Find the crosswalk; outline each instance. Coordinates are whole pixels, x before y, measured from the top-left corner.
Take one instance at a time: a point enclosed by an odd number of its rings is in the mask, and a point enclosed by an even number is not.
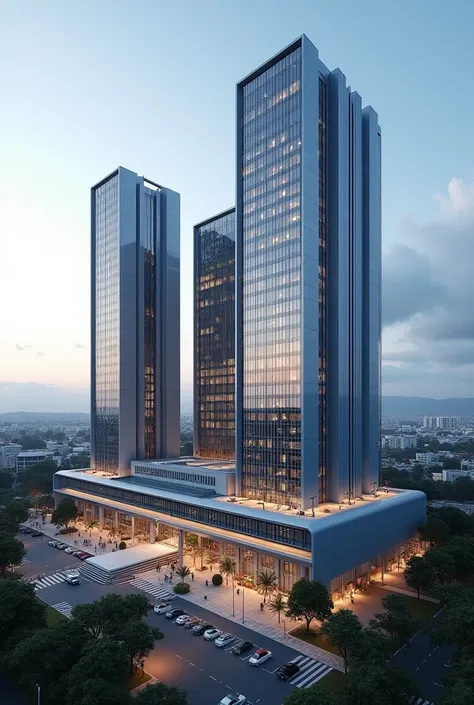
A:
[[[54,609],[62,614],[68,618],[71,618],[71,614],[73,607],[70,603],[69,603],[65,601],[52,605],[53,609]]]
[[[141,590],[150,594],[157,598],[167,598],[171,596],[171,592],[165,589],[160,586],[140,578],[137,578],[130,581],[130,584],[136,587]]]
[[[65,581],[65,576],[61,573],[57,572],[49,576],[46,576],[40,579],[35,581],[35,590],[40,590]]]
[[[298,688],[308,688],[320,680],[332,670],[332,667],[303,655],[299,655],[292,660],[291,663],[296,663],[300,669],[298,673],[291,679],[288,682]]]
[[[417,698],[419,699],[414,699],[411,701],[412,705],[435,705],[431,701],[425,700],[422,698]]]

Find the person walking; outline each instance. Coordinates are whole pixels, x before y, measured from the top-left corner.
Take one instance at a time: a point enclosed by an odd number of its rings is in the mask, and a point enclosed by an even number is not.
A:
[[[264,604],[262,601],[260,604],[260,611],[263,612],[264,608]]]
[[[195,573],[191,572],[191,578],[193,582],[194,580],[194,574]]]

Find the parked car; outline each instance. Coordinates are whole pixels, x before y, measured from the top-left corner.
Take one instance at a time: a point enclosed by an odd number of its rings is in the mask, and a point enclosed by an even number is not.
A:
[[[31,527],[25,527],[23,533],[27,534],[31,534],[33,530]]]
[[[240,655],[251,649],[254,646],[252,642],[244,640],[240,640],[231,650],[231,652],[235,655]]]
[[[213,628],[211,624],[203,622],[202,622],[197,625],[193,627],[192,631],[194,635],[200,636],[203,635],[206,630],[209,629]]]
[[[68,546],[65,550],[65,553],[69,554],[73,554],[75,550],[73,547]]]
[[[80,580],[78,576],[66,574],[64,577],[66,582],[71,585],[78,585],[80,584]]]
[[[81,559],[79,560],[85,560],[85,559],[90,557],[90,554],[89,554],[85,552],[81,552],[78,557]]]
[[[190,615],[185,614],[178,616],[177,619],[176,618],[175,623],[181,626],[182,626],[186,625],[189,620],[191,619]]]
[[[202,622],[201,621],[199,618],[195,617],[191,617],[186,623],[184,626],[186,627],[184,628],[191,629],[193,628]]]
[[[68,548],[68,544],[62,543],[60,543],[56,545],[55,548],[62,551]]]
[[[40,531],[34,531],[31,533],[32,537],[39,537],[43,536],[43,533]]]
[[[222,634],[222,631],[213,627],[204,632],[204,639],[209,641],[213,641],[214,640]]]
[[[48,545],[52,547],[56,547],[59,542],[55,541],[56,540],[52,540],[48,542]]]
[[[165,613],[165,617],[170,620],[177,618],[179,616],[184,614],[184,610],[178,608],[174,608]]]
[[[72,555],[79,558],[82,553],[82,551],[76,549],[72,551]]]
[[[168,603],[162,603],[160,604],[155,604],[153,609],[155,613],[160,614],[165,614],[170,611],[170,607]]]
[[[243,705],[247,702],[247,698],[240,694],[229,694],[222,698],[218,705]]]
[[[258,649],[255,653],[249,660],[250,665],[255,666],[259,666],[268,660],[272,657],[272,653],[265,649]]]
[[[223,633],[215,640],[215,644],[216,646],[221,648],[227,646],[232,643],[235,639],[235,638],[232,634],[228,633]]]
[[[281,680],[287,680],[299,672],[300,668],[297,663],[290,662],[280,666],[276,672],[276,677]]]

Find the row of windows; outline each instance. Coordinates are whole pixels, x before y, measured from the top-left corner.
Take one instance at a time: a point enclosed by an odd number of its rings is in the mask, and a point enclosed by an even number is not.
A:
[[[215,486],[215,477],[193,473],[170,470],[162,468],[155,468],[143,466],[135,466],[135,474],[150,476],[187,482],[190,483]]]
[[[277,524],[223,511],[188,504],[150,495],[133,492],[116,487],[111,484],[101,484],[70,478],[61,478],[61,482],[66,483],[62,486],[114,501],[122,502],[154,511],[161,512],[170,516],[190,520],[205,525],[209,525],[249,536],[253,536],[277,543],[293,546],[307,550],[311,550],[311,538],[308,530]]]

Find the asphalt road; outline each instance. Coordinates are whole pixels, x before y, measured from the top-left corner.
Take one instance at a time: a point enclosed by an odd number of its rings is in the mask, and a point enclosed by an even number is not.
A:
[[[76,557],[66,554],[62,551],[55,550],[48,546],[49,537],[44,537],[32,538],[31,535],[21,533],[16,536],[24,545],[27,550],[26,562],[19,568],[19,572],[26,578],[42,574],[48,575],[57,571],[60,571],[74,564],[80,564],[80,562]]]
[[[173,604],[221,629],[230,632],[238,638],[251,640],[257,648],[266,648],[272,651],[273,657],[257,669],[249,665],[248,660],[254,650],[249,651],[240,657],[232,655],[228,650],[231,646],[221,649],[168,620],[150,610],[148,617],[149,623],[160,628],[165,638],[157,644],[144,665],[147,671],[169,685],[180,686],[188,692],[189,705],[208,705],[219,702],[229,691],[243,693],[252,705],[280,705],[286,696],[295,686],[276,679],[275,672],[280,665],[300,655],[295,650],[256,633],[242,625],[236,624],[209,611],[177,598]],[[64,582],[39,590],[37,596],[52,606],[64,603],[71,605],[91,602],[110,592],[121,594],[146,594],[129,584],[114,586],[104,586],[82,579],[80,586],[72,586]],[[28,549],[28,558],[32,562],[22,567],[22,571],[31,570],[30,576],[40,572],[48,574],[72,563],[70,556],[48,546],[45,540],[21,537]]]
[[[454,650],[452,646],[445,644],[438,646],[432,643],[429,633],[423,631],[417,634],[406,648],[398,653],[393,659],[394,663],[410,673],[416,681],[420,692],[420,696],[433,703],[437,703],[443,692],[443,678],[449,675],[449,661]],[[444,616],[441,611],[429,625],[435,629]]]

